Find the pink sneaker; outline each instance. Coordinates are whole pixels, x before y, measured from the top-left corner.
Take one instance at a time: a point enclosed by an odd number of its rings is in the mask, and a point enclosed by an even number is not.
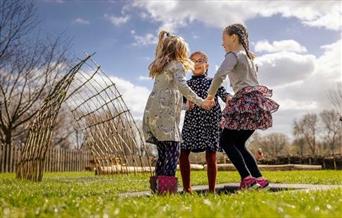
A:
[[[240,184],[240,188],[241,190],[246,189],[256,189],[260,188],[260,186],[257,182],[256,178],[252,177],[253,176],[250,176],[246,177],[242,180]]]
[[[269,185],[269,181],[266,179],[262,177],[258,178],[256,178],[256,182],[260,185],[261,189],[262,187],[263,189],[268,187]]]

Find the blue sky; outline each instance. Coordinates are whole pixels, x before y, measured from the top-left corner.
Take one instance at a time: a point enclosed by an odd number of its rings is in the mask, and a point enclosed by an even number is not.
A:
[[[122,91],[130,106],[134,104],[136,117],[141,117],[148,94],[154,82],[145,78],[148,74],[147,67],[150,62],[154,52],[155,40],[159,30],[166,29],[182,36],[189,44],[191,51],[204,50],[209,56],[210,68],[209,75],[213,76],[217,67],[221,62],[224,56],[224,52],[221,46],[221,35],[223,27],[232,23],[241,22],[247,26],[251,42],[251,48],[257,53],[261,70],[260,81],[274,89],[275,99],[286,105],[275,117],[275,128],[269,131],[279,131],[290,134],[293,120],[306,112],[317,111],[328,106],[323,94],[328,87],[341,80],[341,6],[340,1],[281,1],[215,1],[210,3],[203,1],[137,1],[133,0],[121,1],[98,1],[36,0],[41,32],[51,35],[64,35],[72,40],[70,51],[73,55],[82,57],[86,53],[96,52],[95,60],[103,67],[104,71],[113,76],[118,81],[129,86],[122,85]],[[127,88],[142,90],[141,99],[133,102],[127,92]],[[328,60],[327,66],[335,66],[323,75],[319,75]],[[298,97],[298,92],[304,93]]]

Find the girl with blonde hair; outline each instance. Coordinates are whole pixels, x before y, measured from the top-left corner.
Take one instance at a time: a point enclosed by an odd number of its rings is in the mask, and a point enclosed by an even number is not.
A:
[[[179,127],[183,96],[195,104],[203,108],[208,109],[214,104],[214,100],[209,100],[205,101],[196,95],[187,84],[185,76],[185,72],[193,69],[193,63],[189,58],[189,51],[187,43],[179,36],[173,35],[166,31],[159,32],[159,39],[155,53],[155,58],[149,66],[149,76],[155,80],[154,85],[147,102],[144,113],[143,122],[143,131],[146,142],[152,143],[157,146],[158,154],[158,159],[156,164],[155,173],[157,175],[150,178],[150,183],[152,192],[161,193],[175,193],[177,190],[177,179],[175,176],[179,154],[179,145],[182,139]]]

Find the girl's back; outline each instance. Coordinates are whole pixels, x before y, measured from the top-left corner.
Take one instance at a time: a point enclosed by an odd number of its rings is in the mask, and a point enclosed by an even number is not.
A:
[[[156,75],[153,89],[148,99],[145,109],[143,121],[143,130],[146,141],[153,143],[154,137],[161,141],[181,141],[181,134],[178,127],[180,122],[182,100],[182,96],[185,96],[197,105],[202,105],[203,99],[198,96],[187,86],[184,67],[179,61],[172,61],[164,67],[160,73]]]
[[[163,69],[161,73],[158,74],[155,78],[154,85],[153,89],[158,91],[165,90],[176,89],[175,77],[177,73],[177,72],[182,71],[182,67],[183,68],[181,63],[177,61],[172,61],[166,65]]]

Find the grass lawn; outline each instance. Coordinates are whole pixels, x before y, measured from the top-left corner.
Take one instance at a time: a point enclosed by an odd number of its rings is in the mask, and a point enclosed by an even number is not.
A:
[[[342,189],[338,189],[323,191],[298,192],[288,191],[276,192],[276,193],[260,191],[223,195],[191,195],[159,196],[135,198],[119,198],[116,194],[122,192],[148,190],[148,174],[130,175],[96,176],[92,173],[85,172],[79,173],[45,173],[43,182],[37,183],[16,180],[14,174],[0,174],[0,217],[133,217],[267,217],[342,217]],[[275,183],[342,184],[342,171],[281,171],[275,172],[267,171],[263,174]],[[239,178],[237,172],[218,172],[218,183],[238,182]],[[193,171],[192,176],[192,184],[207,184],[206,171]]]

